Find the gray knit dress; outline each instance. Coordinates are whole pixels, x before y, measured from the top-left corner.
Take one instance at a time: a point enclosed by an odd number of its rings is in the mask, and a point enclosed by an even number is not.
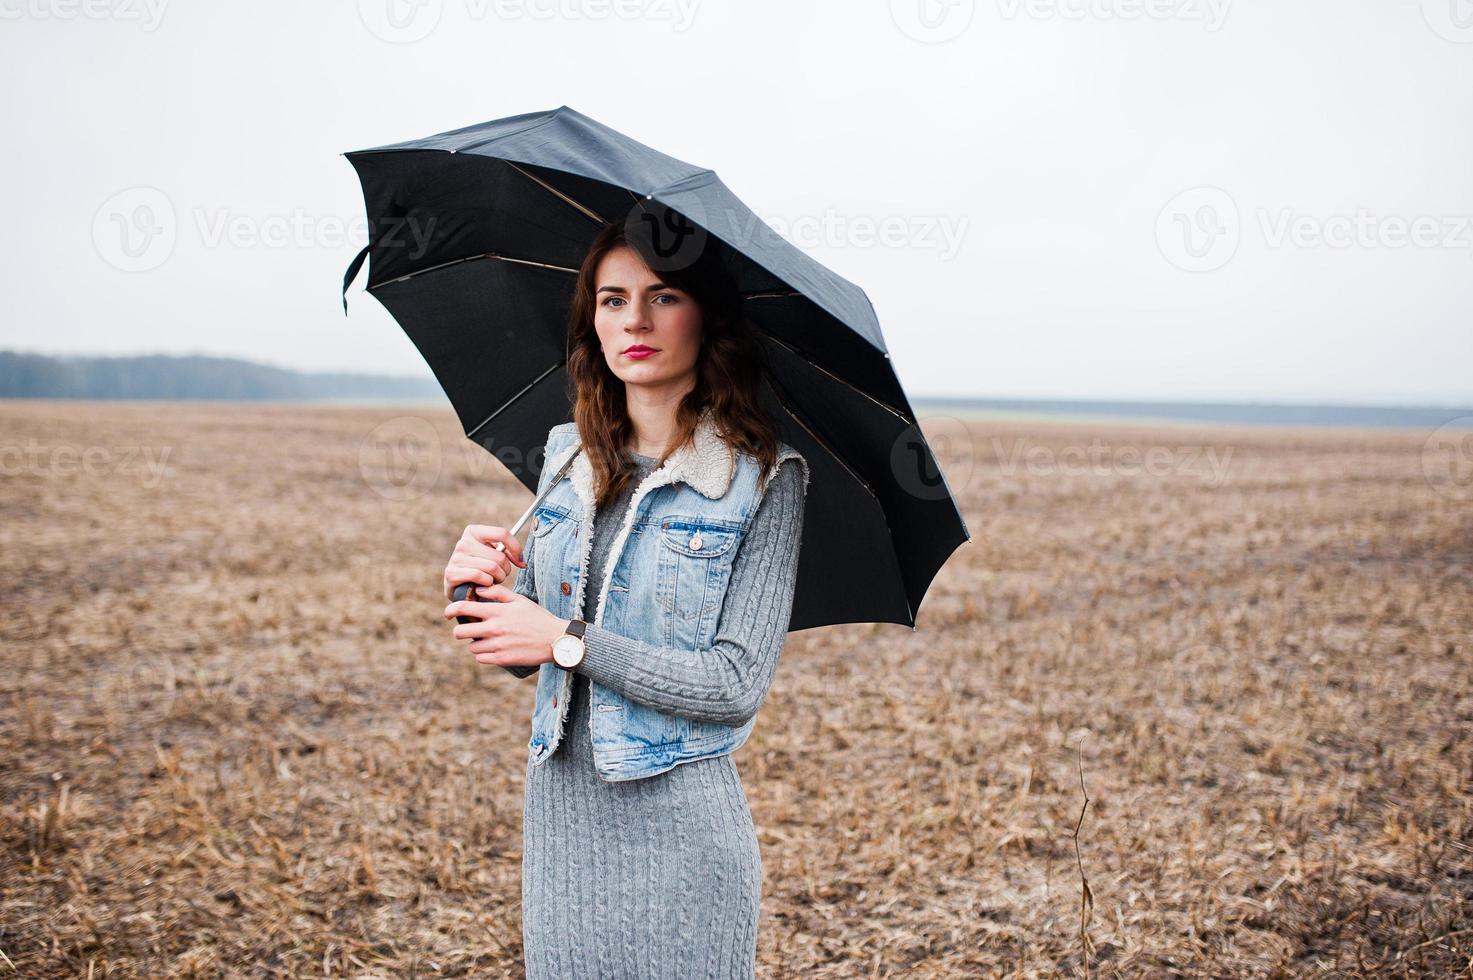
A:
[[[606,782],[595,773],[589,724],[589,677],[658,708],[708,709],[737,672],[770,678],[787,633],[802,526],[804,490],[798,465],[782,465],[773,479],[734,560],[716,642],[724,652],[695,670],[662,663],[652,647],[591,624],[612,541],[637,483],[654,468],[654,458],[633,454],[639,472],[619,499],[596,516],[585,598],[585,659],[575,671],[567,728],[558,749],[538,767],[528,762],[525,787],[522,896],[525,967],[528,980],[633,980],[753,977],[762,879],[761,857],[747,800],[732,755],[690,761],[648,778]]]

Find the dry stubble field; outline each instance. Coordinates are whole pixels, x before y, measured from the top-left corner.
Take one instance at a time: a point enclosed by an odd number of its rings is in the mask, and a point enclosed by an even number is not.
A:
[[[1473,926],[1473,503],[1423,479],[1423,433],[991,421],[924,420],[974,535],[940,574],[920,612],[919,628],[856,625],[792,633],[755,735],[736,756],[760,831],[765,877],[758,970],[762,977],[1163,976],[1469,976]],[[0,406],[3,673],[0,683],[0,977],[309,976],[519,976],[519,845],[530,683],[476,664],[449,639],[438,577],[464,523],[510,523],[531,496],[462,435],[448,410],[375,429],[412,409],[11,402]],[[384,451],[440,444],[439,473],[384,470]],[[1094,903],[1082,910],[1081,867]]]

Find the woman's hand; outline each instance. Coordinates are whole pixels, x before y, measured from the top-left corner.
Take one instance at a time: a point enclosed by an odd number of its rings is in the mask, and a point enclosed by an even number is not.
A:
[[[445,618],[451,620],[460,615],[475,617],[481,621],[454,625],[454,638],[471,640],[468,648],[479,664],[503,666],[533,666],[552,661],[551,644],[565,632],[570,620],[558,617],[535,602],[500,584],[478,589],[487,601],[453,600],[445,609]]]
[[[509,575],[513,564],[520,569],[526,567],[521,546],[513,535],[503,526],[467,525],[454,549],[444,572],[444,593],[447,600],[452,600],[455,587],[464,583],[472,583],[478,586],[489,587],[500,583]],[[493,546],[499,542],[506,548],[505,552]]]

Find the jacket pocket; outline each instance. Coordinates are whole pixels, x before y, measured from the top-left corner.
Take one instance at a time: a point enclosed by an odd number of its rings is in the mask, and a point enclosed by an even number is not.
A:
[[[535,525],[529,539],[535,542],[536,559],[533,564],[534,580],[539,604],[553,612],[567,608],[572,598],[561,594],[561,585],[567,572],[568,548],[577,542],[580,522],[568,511],[555,505],[542,504],[534,512]]]
[[[700,649],[711,641],[740,536],[739,528],[733,524],[702,517],[670,515],[661,520],[658,530],[660,545],[656,587],[661,608],[665,614],[665,645],[693,650]]]

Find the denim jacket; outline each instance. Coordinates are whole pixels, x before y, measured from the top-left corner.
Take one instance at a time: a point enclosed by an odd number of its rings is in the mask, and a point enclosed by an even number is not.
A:
[[[734,558],[777,465],[764,475],[756,458],[727,448],[708,409],[698,425],[691,444],[679,448],[635,488],[622,523],[613,540],[592,622],[621,635],[660,646],[696,651],[712,647]],[[745,743],[755,724],[755,716],[736,726],[666,714],[591,680],[588,699],[593,753],[599,777],[612,782],[653,776],[684,762],[730,753]],[[595,513],[593,466],[579,452],[567,474],[536,509],[534,526],[523,548],[529,568],[519,573],[515,589],[561,618],[582,618]],[[535,667],[506,667],[520,677],[538,672],[528,748],[531,765],[543,763],[562,740],[574,673],[549,662]],[[568,421],[549,430],[538,492],[578,447],[577,423]],[[807,476],[807,461],[792,447],[782,442],[776,464],[796,457]]]

